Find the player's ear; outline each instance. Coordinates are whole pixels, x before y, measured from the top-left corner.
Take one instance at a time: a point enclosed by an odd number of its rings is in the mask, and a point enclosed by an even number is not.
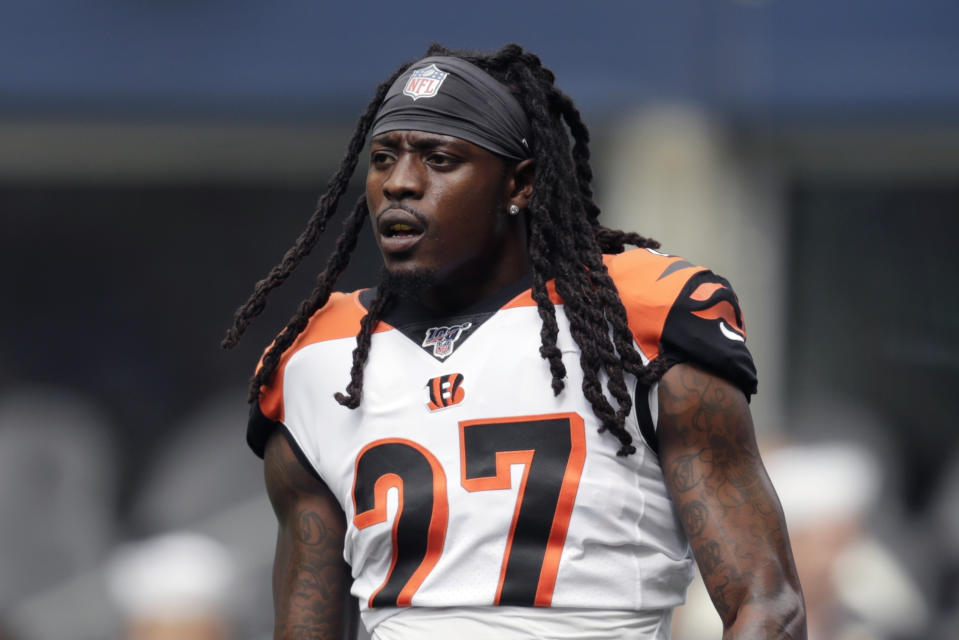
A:
[[[509,169],[508,180],[508,192],[509,200],[508,204],[517,206],[522,210],[528,206],[533,193],[533,186],[535,163],[535,159],[529,158],[519,162]]]

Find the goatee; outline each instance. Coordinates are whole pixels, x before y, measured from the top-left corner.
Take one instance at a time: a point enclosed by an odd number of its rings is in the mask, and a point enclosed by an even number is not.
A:
[[[392,297],[404,300],[417,300],[422,292],[436,285],[437,281],[436,271],[431,269],[416,269],[407,271],[391,272],[384,267],[381,272],[378,287],[383,293],[388,293]]]

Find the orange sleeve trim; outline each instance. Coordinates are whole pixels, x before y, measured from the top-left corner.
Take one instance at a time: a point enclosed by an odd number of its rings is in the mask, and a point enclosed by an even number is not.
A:
[[[271,384],[261,387],[259,399],[262,414],[275,421],[284,422],[284,411],[282,394],[284,373],[288,361],[297,351],[311,344],[355,336],[360,330],[361,322],[367,311],[359,301],[360,290],[348,294],[337,292],[332,293],[327,304],[315,312],[304,330],[284,353]],[[373,330],[376,334],[394,328],[381,320]]]

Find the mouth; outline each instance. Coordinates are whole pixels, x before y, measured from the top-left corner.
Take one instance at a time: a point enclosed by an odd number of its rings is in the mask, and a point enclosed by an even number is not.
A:
[[[385,253],[400,253],[412,249],[424,235],[425,225],[419,216],[406,209],[396,208],[390,208],[379,215],[377,219],[378,240],[381,250]]]

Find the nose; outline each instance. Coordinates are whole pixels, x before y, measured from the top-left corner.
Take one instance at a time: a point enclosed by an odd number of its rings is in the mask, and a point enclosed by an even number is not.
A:
[[[410,198],[418,198],[422,195],[423,187],[423,176],[413,154],[401,154],[393,165],[382,187],[384,195],[390,200],[395,201]]]

